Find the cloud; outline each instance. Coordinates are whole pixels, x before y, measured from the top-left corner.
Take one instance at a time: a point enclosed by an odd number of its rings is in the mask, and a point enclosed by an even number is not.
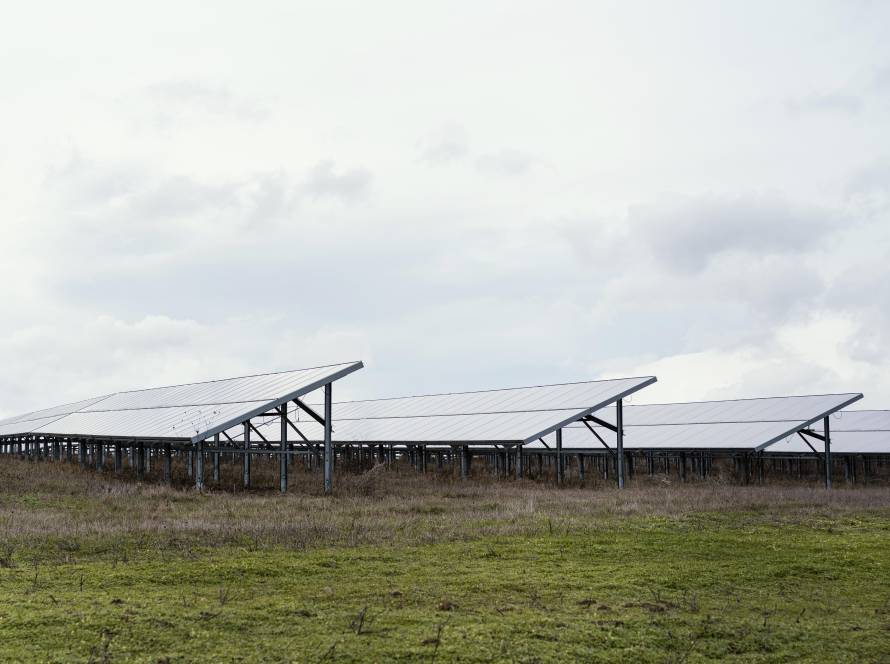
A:
[[[307,195],[314,198],[330,198],[349,203],[359,200],[368,195],[372,178],[371,173],[365,169],[353,169],[338,174],[335,170],[335,163],[329,160],[325,160],[317,163],[310,171],[302,187],[302,191]]]
[[[764,255],[773,254],[792,256],[819,245],[829,232],[842,226],[841,220],[824,210],[790,204],[776,195],[712,196],[663,199],[655,204],[638,206],[631,209],[628,218],[628,230],[635,241],[648,249],[660,263],[673,270],[692,273],[702,271],[715,257],[736,253]]]
[[[243,122],[257,123],[269,119],[270,109],[255,100],[235,93],[231,88],[221,84],[213,84],[197,79],[173,79],[150,85],[144,89],[151,102],[155,120],[160,126],[169,125],[175,121],[198,122],[205,121],[208,116],[226,117]]]
[[[467,157],[469,153],[469,140],[466,130],[458,125],[448,125],[431,133],[417,143],[421,161],[435,165],[445,164],[459,161]]]
[[[796,115],[815,114],[832,114],[836,113],[854,115],[859,113],[864,105],[862,99],[856,95],[838,92],[832,93],[814,94],[786,101],[786,109],[791,113]]]
[[[530,171],[536,160],[530,155],[520,150],[505,148],[494,152],[481,155],[476,159],[476,166],[482,172],[511,177],[521,176]]]
[[[767,343],[714,348],[647,359],[634,363],[631,358],[616,359],[617,370],[613,369],[608,375],[657,375],[660,381],[640,395],[638,403],[662,402],[848,392],[864,392],[869,407],[882,407],[890,398],[890,361],[886,358],[880,362],[863,361],[852,354],[850,343],[861,331],[857,323],[848,317],[828,311],[818,311],[806,320],[786,324],[773,329]]]

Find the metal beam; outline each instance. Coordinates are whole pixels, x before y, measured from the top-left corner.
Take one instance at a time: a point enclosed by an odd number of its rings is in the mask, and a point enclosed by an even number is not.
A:
[[[332,381],[324,385],[324,494],[331,494],[333,486],[333,450],[331,436],[332,431],[331,427],[332,407]]]
[[[268,443],[269,442],[261,432],[252,423],[248,421],[248,423],[250,427],[263,441]]]
[[[599,441],[606,450],[614,457],[615,453],[608,445],[604,439],[589,425],[587,421],[583,420],[581,421]]]
[[[298,397],[292,400],[298,407],[309,415],[324,427],[326,418],[321,417],[319,414],[301,400]]]
[[[589,415],[581,420],[586,422],[589,421],[593,422],[610,430],[617,433],[618,427],[604,420],[593,415]]]
[[[164,443],[164,454],[163,469],[164,483],[168,485],[172,485],[172,445],[169,443]]]
[[[204,488],[204,440],[196,442],[195,461],[196,459],[195,470],[195,489],[202,492]]]
[[[831,447],[830,424],[830,419],[827,415],[823,420],[824,442],[825,446],[824,448],[825,484],[826,489],[832,489],[832,468]]]
[[[616,460],[617,480],[618,488],[622,490],[625,486],[624,451],[623,444],[624,433],[623,430],[623,398],[616,401],[616,452],[615,456]]]
[[[288,481],[288,457],[289,445],[287,439],[288,430],[287,405],[283,404],[281,407],[280,418],[280,436],[281,454],[279,458],[279,481],[281,494],[286,494]]]
[[[251,461],[250,448],[250,436],[251,426],[249,420],[243,423],[244,435],[243,447],[244,451],[243,456],[243,486],[246,490],[250,488],[250,465]]]
[[[212,479],[217,484],[220,480],[220,455],[219,448],[220,438],[219,433],[214,435],[214,448],[212,459]]]
[[[813,454],[818,456],[820,454],[819,453],[807,439],[801,431],[798,431],[797,433],[806,445],[812,450]]]
[[[800,434],[808,436],[813,438],[824,442],[826,439],[824,435],[821,435],[816,432],[809,429],[803,429],[797,432]]]

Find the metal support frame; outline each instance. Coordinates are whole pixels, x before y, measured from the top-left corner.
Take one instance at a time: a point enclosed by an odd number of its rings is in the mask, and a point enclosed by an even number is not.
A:
[[[142,481],[145,475],[145,451],[144,442],[140,441],[136,445],[136,462],[137,480]]]
[[[524,468],[524,461],[523,444],[516,445],[515,458],[515,473],[516,479],[522,479],[525,473]]]
[[[468,445],[463,445],[461,448],[460,460],[461,470],[461,479],[465,480],[469,479],[471,462],[471,452]]]
[[[170,443],[164,443],[164,450],[163,473],[164,484],[172,485],[172,447]]]
[[[123,468],[122,449],[120,442],[116,442],[114,445],[114,473],[121,473]]]
[[[324,384],[324,494],[331,494],[333,487],[333,450],[331,436],[332,431],[331,427],[332,411],[332,383]]]
[[[281,415],[280,422],[280,442],[281,448],[279,458],[279,489],[281,494],[286,494],[288,483],[288,470],[289,444],[287,439],[288,429],[287,404],[283,404],[280,408]]]
[[[608,451],[611,456],[615,457],[615,451],[611,449],[603,438],[599,434],[596,430],[592,428],[586,419],[581,421],[590,431],[594,435],[604,448]]]
[[[830,424],[830,418],[827,416],[823,418],[824,444],[825,488],[830,490],[832,487],[832,466],[831,447]]]
[[[204,488],[204,440],[198,440],[195,445],[195,489],[202,492]]]
[[[250,449],[250,436],[251,428],[249,420],[243,423],[244,435],[243,445],[244,449],[243,456],[243,464],[242,468],[243,474],[243,486],[246,490],[250,488],[250,475],[251,468],[250,464],[251,460]]]
[[[562,428],[558,428],[556,432],[556,480],[558,485],[562,485],[564,481],[564,471],[563,448],[563,433]]]
[[[220,481],[220,455],[219,448],[220,438],[218,433],[214,435],[214,445],[215,449],[212,456],[212,477],[214,482],[217,483]]]
[[[616,403],[616,425],[615,429],[616,435],[616,471],[618,488],[622,490],[625,486],[624,451],[623,442],[624,435],[623,426],[623,399],[618,399]]]

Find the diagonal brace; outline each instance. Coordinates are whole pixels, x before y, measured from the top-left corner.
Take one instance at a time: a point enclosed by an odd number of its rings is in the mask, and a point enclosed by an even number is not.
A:
[[[807,439],[801,431],[798,431],[797,433],[806,445],[811,449],[814,454],[818,456],[819,454]]]
[[[599,434],[592,428],[588,422],[584,418],[582,421],[585,425],[591,432],[601,443],[614,458],[615,455],[615,451],[611,449]],[[617,427],[615,430],[617,431]]]
[[[612,424],[593,415],[589,415],[581,419],[586,425],[589,421],[600,425],[616,433],[618,432],[617,426]]]
[[[298,407],[304,411],[311,417],[324,427],[325,421],[323,417],[318,414],[317,412],[307,405],[301,400],[298,397],[293,400]]]

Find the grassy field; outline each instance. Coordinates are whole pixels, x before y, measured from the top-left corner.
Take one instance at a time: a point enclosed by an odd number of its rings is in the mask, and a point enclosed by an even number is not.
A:
[[[55,464],[0,458],[0,661],[184,662],[287,661],[612,661],[693,662],[722,658],[740,661],[890,661],[890,489],[876,486],[827,492],[814,486],[736,487],[710,483],[678,485],[664,481],[627,490],[553,487],[527,482],[429,480],[408,471],[377,469],[361,476],[339,476],[337,496],[318,496],[318,478],[298,474],[286,498],[265,491],[197,493],[135,482]]]

